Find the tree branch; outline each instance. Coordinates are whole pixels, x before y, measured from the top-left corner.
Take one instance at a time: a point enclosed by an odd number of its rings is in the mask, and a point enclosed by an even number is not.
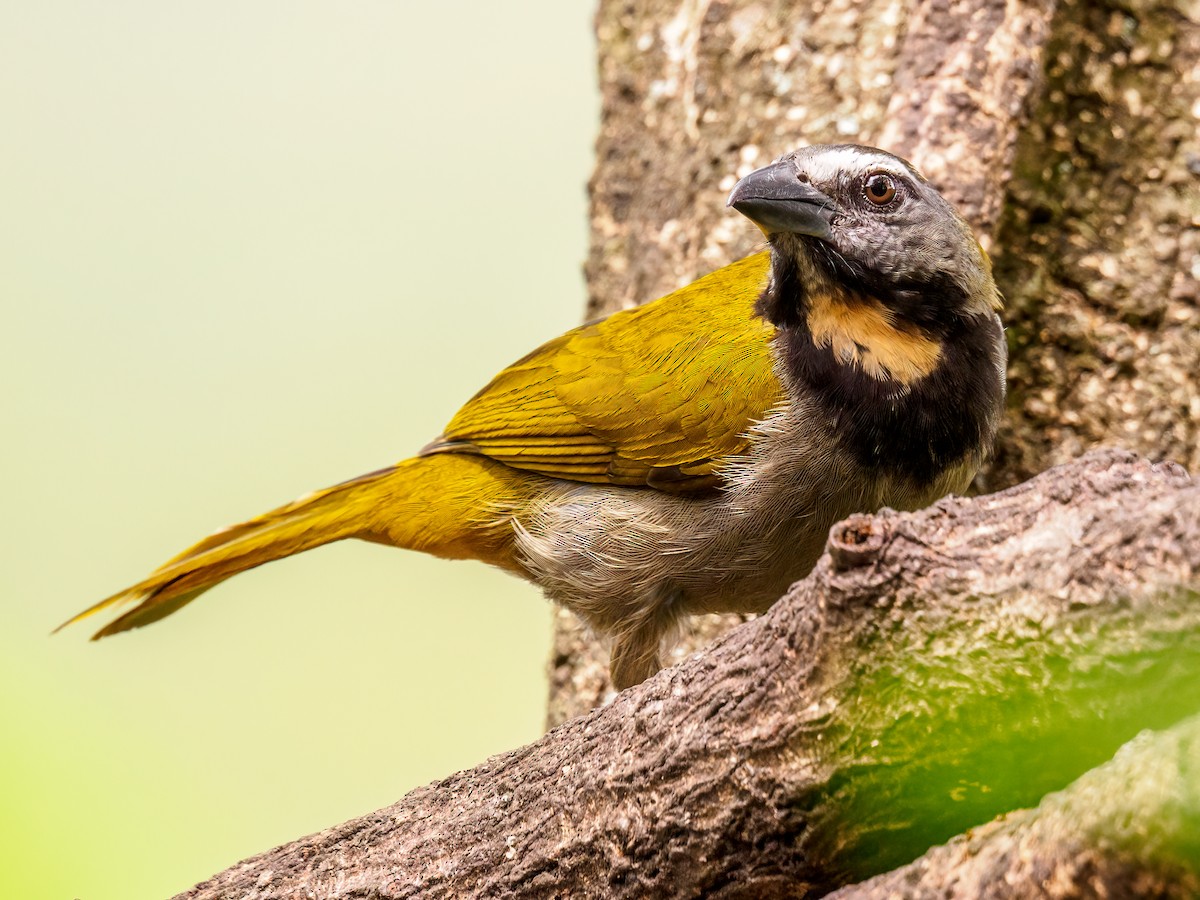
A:
[[[1091,455],[1004,492],[971,500],[949,499],[921,512],[856,516],[834,528],[825,557],[769,613],[730,632],[712,647],[534,743],[414,792],[386,809],[245,861],[181,896],[343,897],[792,896],[822,893],[907,863],[930,846],[1013,808],[1028,806],[1103,761],[1144,727],[1167,727],[1200,709],[1200,602],[1200,488],[1182,470],[1111,451]]]

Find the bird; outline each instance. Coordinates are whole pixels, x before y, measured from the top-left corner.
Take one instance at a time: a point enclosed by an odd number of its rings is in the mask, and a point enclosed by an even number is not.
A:
[[[766,247],[650,303],[611,314],[552,339],[501,371],[453,416],[443,433],[409,459],[313,493],[197,542],[138,582],[79,613],[60,627],[115,607],[133,605],[95,633],[93,640],[156,622],[237,573],[338,540],[355,538],[455,559],[477,559],[538,584],[549,599],[575,612],[610,648],[610,679],[619,690],[640,683],[661,668],[664,645],[686,616],[718,612],[760,613],[815,566],[833,524],[855,512],[919,508],[967,488],[991,449],[1005,401],[1006,346],[990,259],[963,217],[908,161],[878,148],[841,143],[800,148],[738,180],[726,204],[760,228]]]

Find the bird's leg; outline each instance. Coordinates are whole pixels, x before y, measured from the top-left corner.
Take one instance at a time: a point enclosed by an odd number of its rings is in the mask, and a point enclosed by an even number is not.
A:
[[[680,591],[673,586],[660,585],[648,593],[640,604],[636,614],[626,617],[613,639],[610,657],[610,677],[614,686],[620,690],[639,684],[662,668],[660,649],[664,636],[675,624]]]

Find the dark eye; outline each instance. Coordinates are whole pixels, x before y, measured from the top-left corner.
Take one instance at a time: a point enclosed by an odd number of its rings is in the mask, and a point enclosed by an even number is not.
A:
[[[882,206],[891,202],[896,194],[896,188],[894,180],[890,175],[882,172],[876,172],[867,177],[864,187],[864,192],[867,199],[876,205]]]

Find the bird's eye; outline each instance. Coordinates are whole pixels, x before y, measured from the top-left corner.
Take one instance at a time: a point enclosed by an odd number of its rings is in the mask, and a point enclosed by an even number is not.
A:
[[[882,172],[877,172],[867,177],[864,189],[865,197],[875,205],[883,206],[891,202],[896,194],[896,188],[894,180],[890,175]]]

